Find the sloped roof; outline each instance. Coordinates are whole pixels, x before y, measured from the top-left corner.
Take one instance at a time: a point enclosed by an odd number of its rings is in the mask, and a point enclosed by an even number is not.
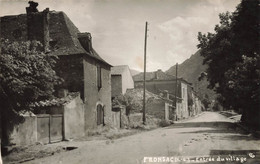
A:
[[[125,71],[130,68],[126,65],[120,65],[118,66],[113,66],[111,69],[111,75],[120,75]]]
[[[56,45],[52,47],[50,47],[51,53],[59,56],[60,55],[70,55],[81,54],[95,59],[101,62],[110,66],[112,66],[102,59],[94,49],[93,48],[91,52],[87,52],[82,46],[78,38],[78,34],[81,32],[78,29],[68,17],[64,12],[49,11],[49,30],[50,44],[53,43]],[[2,25],[1,34],[5,33],[5,29],[2,28],[7,28],[18,25],[20,29],[22,26],[22,30],[26,31],[27,29],[27,15],[25,14],[21,14],[19,15],[8,16],[0,17],[0,18]],[[26,36],[25,34],[23,40],[27,40]],[[3,35],[3,37],[8,37],[8,35]],[[7,30],[7,32],[12,32],[11,30]],[[19,23],[14,23],[17,22]]]
[[[78,96],[81,94],[78,92],[69,92],[67,96],[62,98],[56,98],[49,100],[42,101],[36,102],[35,102],[29,106],[33,107],[44,107],[55,106],[59,106],[64,105],[69,103]]]
[[[146,79],[147,81],[156,80],[174,80],[176,79],[175,76],[172,76],[165,73],[161,70],[157,70],[159,71],[151,72],[147,72],[146,75]],[[140,73],[134,76],[133,77],[134,81],[143,81],[144,73]]]
[[[158,70],[154,72],[147,72],[146,75],[146,81],[167,81],[176,80],[176,78],[176,76],[174,76],[167,74],[161,70]],[[143,76],[144,76],[143,74],[145,73],[140,73],[138,74],[134,76],[133,75],[133,79],[135,82],[142,81],[143,81]],[[177,78],[177,80],[179,80],[186,83],[186,84],[191,85],[192,85],[191,83],[181,77],[179,78]]]
[[[82,46],[78,38],[78,34],[81,32],[78,29],[68,17],[64,12],[59,12],[54,11],[50,12],[50,28],[49,26],[50,32],[50,38],[53,40],[57,40],[57,46],[59,46],[58,49],[54,50],[53,53],[57,55],[66,55],[81,54],[85,54],[102,62],[109,65],[106,61],[102,59],[94,49],[93,48],[91,52],[87,52]]]

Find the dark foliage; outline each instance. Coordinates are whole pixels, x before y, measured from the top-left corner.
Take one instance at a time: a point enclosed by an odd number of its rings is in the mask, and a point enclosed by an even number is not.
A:
[[[232,13],[227,12],[219,15],[220,19],[220,24],[215,26],[215,33],[201,34],[200,32],[198,36],[199,43],[198,48],[201,48],[201,54],[204,58],[204,64],[208,64],[207,77],[209,81],[209,87],[215,89],[216,92],[221,95],[219,101],[225,108],[239,110],[243,110],[242,121],[251,124],[260,124],[259,119],[260,101],[260,65],[259,67],[260,59],[259,38],[260,34],[259,23],[259,8],[258,1],[248,0],[243,0],[237,7],[236,11]]]
[[[54,90],[54,86],[61,82],[61,78],[57,77],[55,72],[52,68],[54,68],[56,56],[50,56],[39,51],[41,48],[41,44],[35,41],[19,42],[11,42],[7,40],[1,39],[0,72],[0,104],[1,108],[2,126],[4,132],[7,129],[11,129],[16,124],[20,123],[24,119],[20,115],[21,112],[32,110],[30,108],[30,104],[38,101],[47,99],[51,97]],[[4,139],[9,136],[4,136],[3,135]]]

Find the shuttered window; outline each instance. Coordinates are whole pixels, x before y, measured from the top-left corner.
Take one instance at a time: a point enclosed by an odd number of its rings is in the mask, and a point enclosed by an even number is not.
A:
[[[101,89],[102,87],[102,80],[101,67],[99,66],[97,66],[97,85],[98,89]]]

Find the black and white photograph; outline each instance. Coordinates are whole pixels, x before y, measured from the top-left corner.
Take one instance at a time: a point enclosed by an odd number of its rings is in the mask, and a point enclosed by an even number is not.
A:
[[[0,0],[0,164],[174,164],[260,164],[260,0],[254,0]]]

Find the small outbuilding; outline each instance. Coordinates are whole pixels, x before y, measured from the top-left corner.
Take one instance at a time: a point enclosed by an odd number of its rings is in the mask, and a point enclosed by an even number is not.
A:
[[[129,67],[126,65],[121,65],[119,66],[115,66],[111,68],[111,82],[112,94],[111,92],[112,97],[116,97],[120,95],[124,95],[125,94],[127,89],[131,89],[134,88],[134,83]]]

